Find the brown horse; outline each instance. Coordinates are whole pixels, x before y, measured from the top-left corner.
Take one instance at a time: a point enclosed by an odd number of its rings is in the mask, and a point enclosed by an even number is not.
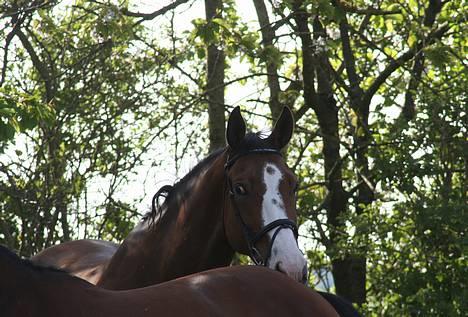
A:
[[[83,280],[54,269],[41,267],[21,259],[4,247],[0,246],[0,311],[2,317],[82,317],[108,317],[130,316],[134,317],[153,316],[275,316],[303,316],[338,317],[336,311],[317,293],[277,272],[259,266],[239,266],[216,269],[181,278],[154,286],[124,291],[105,290]]]
[[[284,273],[297,281],[305,282],[307,275],[306,260],[297,245],[297,234],[295,200],[296,177],[287,166],[279,151],[290,141],[293,130],[293,118],[289,109],[285,107],[270,135],[265,138],[253,133],[246,134],[245,123],[237,107],[229,117],[226,136],[228,147],[214,152],[202,161],[174,187],[166,186],[154,196],[152,213],[130,233],[120,246],[108,242],[92,240],[82,240],[69,242],[48,248],[31,259],[38,264],[58,267],[107,289],[128,289],[148,286],[209,269],[229,265],[235,251],[249,255],[255,263]],[[168,195],[163,204],[158,206],[159,196]]]

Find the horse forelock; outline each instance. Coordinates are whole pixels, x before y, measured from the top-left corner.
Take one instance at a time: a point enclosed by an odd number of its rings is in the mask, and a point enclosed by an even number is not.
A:
[[[268,137],[267,132],[263,131],[258,132],[250,132],[246,134],[244,138],[239,144],[236,148],[231,150],[233,154],[245,152],[258,149],[266,149],[271,148],[271,144],[267,137]]]

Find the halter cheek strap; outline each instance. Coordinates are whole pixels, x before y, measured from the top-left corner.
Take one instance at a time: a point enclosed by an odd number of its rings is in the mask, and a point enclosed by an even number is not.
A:
[[[281,229],[289,229],[293,231],[296,241],[298,237],[298,229],[296,223],[287,218],[283,219],[278,219],[264,226],[260,231],[256,233],[246,224],[234,199],[234,193],[231,181],[226,174],[229,170],[240,157],[251,154],[257,154],[261,153],[268,154],[276,154],[282,156],[280,152],[274,149],[254,149],[234,155],[232,158],[228,157],[225,167],[226,178],[229,188],[230,198],[235,210],[236,215],[240,222],[245,239],[246,239],[249,251],[249,256],[256,265],[260,265],[267,266],[270,258],[273,245],[276,238]],[[265,258],[264,259],[255,244],[269,232],[274,229],[275,229],[270,241]]]

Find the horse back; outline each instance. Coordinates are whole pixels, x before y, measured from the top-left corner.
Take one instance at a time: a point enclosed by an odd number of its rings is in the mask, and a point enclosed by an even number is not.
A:
[[[42,266],[59,268],[73,275],[81,278],[95,285],[102,275],[108,263],[117,250],[119,245],[112,242],[99,240],[83,239],[63,243],[49,247],[31,258],[31,261]]]
[[[191,299],[195,300],[197,304],[175,305],[176,315],[189,315],[192,307],[200,307],[206,309],[205,313],[199,316],[211,315],[222,316],[307,316],[339,317],[334,308],[321,296],[316,292],[280,273],[260,266],[235,266],[231,267],[215,269],[195,274],[158,285],[159,289],[164,289],[164,294],[159,296],[168,296],[167,301],[171,298],[183,298],[187,301]],[[169,289],[173,289],[174,294],[168,294]]]

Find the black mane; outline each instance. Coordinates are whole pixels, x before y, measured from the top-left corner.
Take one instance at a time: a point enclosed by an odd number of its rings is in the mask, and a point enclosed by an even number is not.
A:
[[[173,185],[166,185],[160,188],[153,197],[151,211],[143,217],[143,221],[149,221],[151,225],[157,223],[164,213],[164,210],[167,209],[170,204],[179,202],[179,193],[185,193],[189,192],[191,186],[190,181],[191,180],[207,168],[217,158],[223,153],[227,151],[230,156],[256,149],[266,149],[271,147],[268,139],[264,138],[264,134],[261,132],[255,133],[247,133],[242,141],[236,149],[232,149],[229,147],[222,148],[214,151],[201,161],[194,167],[179,181]],[[161,198],[165,198],[161,204],[160,202]]]
[[[216,150],[210,154],[202,160],[195,166],[181,179],[173,185],[166,185],[160,188],[156,193],[153,198],[152,205],[152,210],[143,217],[143,220],[148,220],[152,224],[157,223],[162,216],[165,208],[167,208],[170,203],[175,200],[176,194],[182,192],[186,192],[189,186],[190,180],[201,173],[208,166],[226,150],[224,147],[220,149]],[[162,204],[160,202],[161,197],[165,198]]]
[[[0,261],[1,261],[6,258],[7,259],[31,270],[37,272],[52,272],[57,273],[70,274],[66,271],[62,270],[55,267],[47,266],[42,266],[35,263],[27,259],[24,259],[17,255],[17,254],[6,247],[2,245],[0,245]]]
[[[263,132],[259,132],[255,133],[251,132],[252,133],[247,133],[244,138],[236,149],[230,151],[230,154],[233,155],[240,153],[258,149],[267,149],[271,148],[271,144],[269,139],[265,137],[265,133]]]

